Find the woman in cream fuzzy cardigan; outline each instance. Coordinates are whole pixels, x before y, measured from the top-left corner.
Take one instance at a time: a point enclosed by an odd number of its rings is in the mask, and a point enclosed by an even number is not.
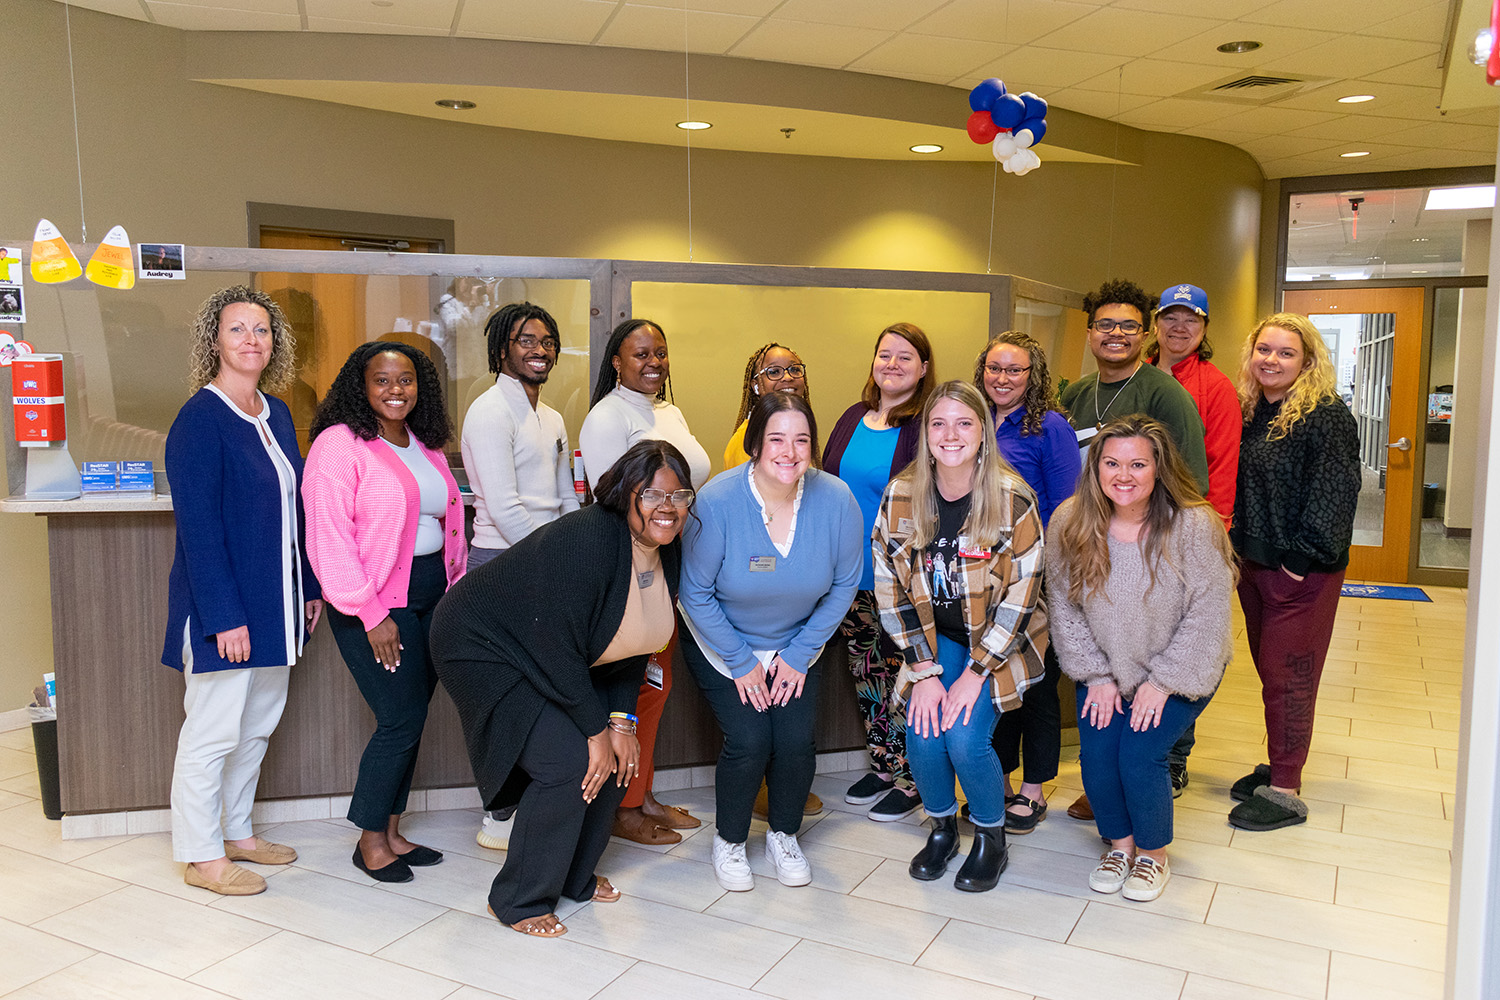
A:
[[[1172,796],[1166,754],[1183,731],[1205,708],[1231,658],[1230,595],[1234,585],[1233,557],[1222,522],[1197,490],[1165,426],[1139,414],[1108,423],[1090,443],[1077,493],[1055,511],[1045,553],[1051,598],[1051,637],[1064,672],[1078,683],[1082,777],[1101,834],[1111,845],[1089,878],[1090,888],[1141,902],[1157,899],[1171,876],[1165,851],[1172,839]]]

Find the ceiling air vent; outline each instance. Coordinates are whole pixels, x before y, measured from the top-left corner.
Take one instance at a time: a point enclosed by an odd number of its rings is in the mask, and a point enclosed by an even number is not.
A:
[[[1212,83],[1177,96],[1188,98],[1205,99],[1247,105],[1260,105],[1269,104],[1325,85],[1332,82],[1331,78],[1297,77],[1257,73],[1244,73]]]

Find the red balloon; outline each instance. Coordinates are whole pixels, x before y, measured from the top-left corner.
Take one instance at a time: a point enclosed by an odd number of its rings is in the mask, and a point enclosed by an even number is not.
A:
[[[969,117],[967,123],[967,132],[972,141],[979,144],[990,143],[998,134],[1000,130],[995,124],[989,110],[973,112]]]

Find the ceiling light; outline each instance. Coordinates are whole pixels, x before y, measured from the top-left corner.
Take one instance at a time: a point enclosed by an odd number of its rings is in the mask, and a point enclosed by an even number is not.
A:
[[[1415,243],[1425,242],[1429,242],[1429,238],[1423,237],[1419,237],[1417,238],[1413,238],[1409,241]]]
[[[1477,186],[1430,189],[1424,208],[1430,210],[1461,210],[1485,208],[1493,208],[1496,200],[1496,189],[1494,184]]]
[[[1421,270],[1415,269],[1410,273],[1415,274],[1425,274],[1430,273],[1426,270]]]
[[[1342,158],[1356,158],[1370,155],[1368,151],[1352,151],[1339,154]]]
[[[1342,97],[1336,100],[1338,103],[1351,104],[1364,103],[1375,99],[1374,95],[1362,94]]]
[[[1223,43],[1217,46],[1217,51],[1227,54],[1241,54],[1253,51],[1263,47],[1261,42],[1250,40],[1242,40]]]
[[[451,110],[471,110],[477,107],[475,103],[470,101],[458,99],[442,99],[434,102],[436,106]]]
[[[708,129],[712,127],[711,123],[699,121],[684,121],[676,123],[677,128],[690,131]]]
[[[926,154],[936,153],[942,151],[943,146],[934,144],[920,144],[909,147],[911,151],[915,153]]]

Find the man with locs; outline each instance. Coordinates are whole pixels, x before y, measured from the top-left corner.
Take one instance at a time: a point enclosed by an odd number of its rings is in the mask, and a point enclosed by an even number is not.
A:
[[[561,413],[539,401],[540,392],[558,359],[561,339],[555,319],[540,306],[524,302],[505,305],[489,317],[486,327],[489,367],[497,382],[474,401],[465,416],[461,438],[462,461],[475,497],[474,538],[469,551],[468,570],[472,572],[543,524],[580,507],[574,489],[567,433]],[[498,824],[509,816],[486,814],[476,840],[483,847],[503,850],[507,839]]]
[[[1080,448],[1085,448],[1107,421],[1140,413],[1160,422],[1168,429],[1200,491],[1207,493],[1210,484],[1203,423],[1192,398],[1171,374],[1145,362],[1142,356],[1153,301],[1136,283],[1119,279],[1106,282],[1085,297],[1084,306],[1089,318],[1088,345],[1099,371],[1070,383],[1060,394],[1060,401],[1076,431]],[[1068,808],[1068,815],[1081,820],[1094,819],[1085,793]]]

